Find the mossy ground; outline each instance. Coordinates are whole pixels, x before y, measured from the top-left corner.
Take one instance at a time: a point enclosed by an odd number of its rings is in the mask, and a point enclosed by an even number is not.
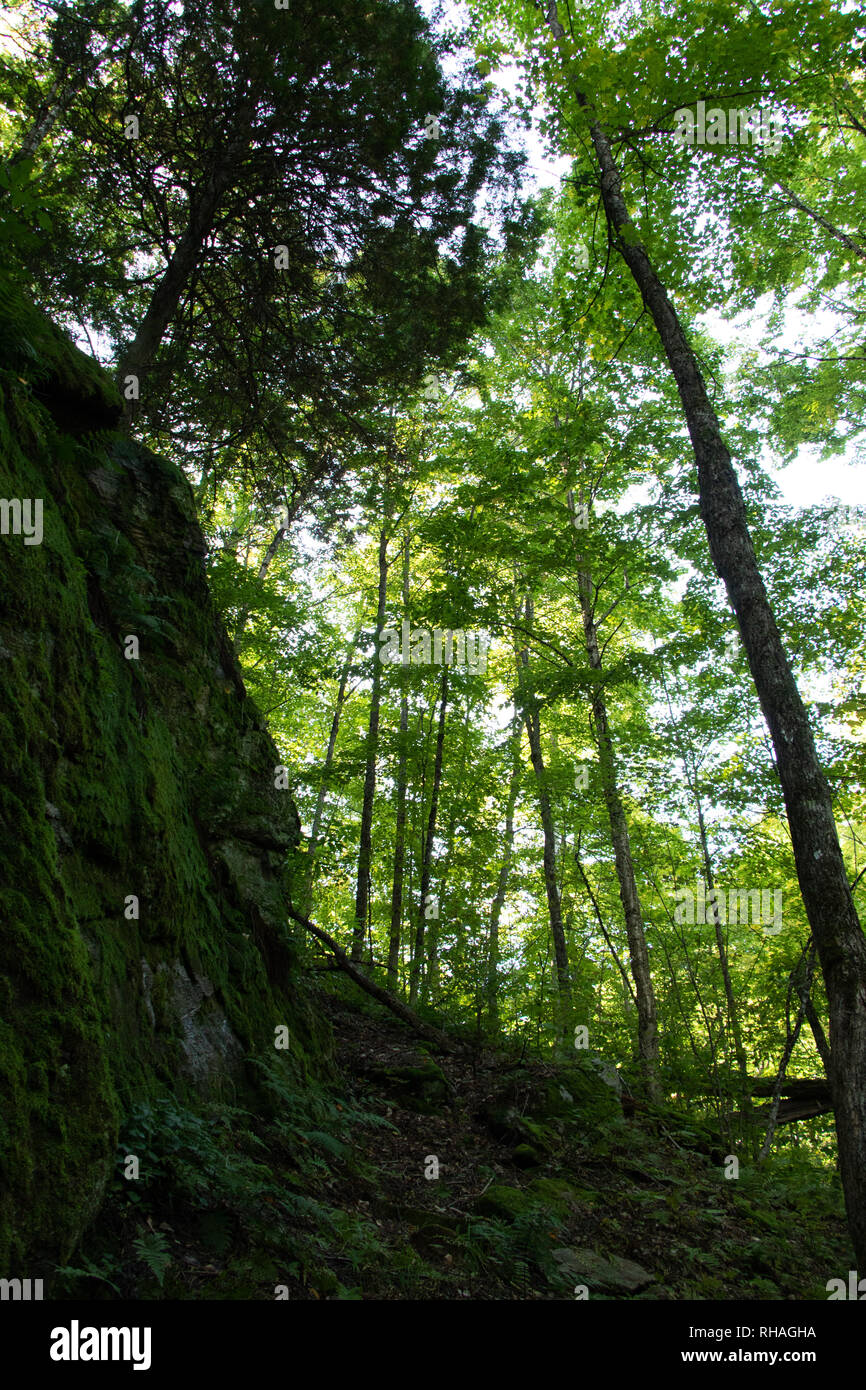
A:
[[[529,1103],[550,1091],[560,1101],[561,1070],[501,1053],[435,1060],[448,1085],[439,1107],[423,1114],[406,1091],[406,1072],[416,1068],[422,1093],[428,1076],[427,1053],[402,1025],[336,983],[319,1003],[335,1030],[340,1076],[330,1088],[281,1089],[276,1120],[213,1107],[204,1128],[193,1117],[176,1118],[133,1140],[151,1164],[138,1183],[114,1178],[110,1201],[75,1263],[85,1258],[117,1287],[72,1275],[65,1288],[79,1296],[274,1299],[279,1288],[291,1299],[573,1299],[573,1281],[554,1253],[577,1247],[639,1263],[654,1281],[633,1298],[671,1300],[826,1300],[826,1281],[853,1267],[837,1179],[803,1151],[786,1150],[758,1171],[744,1163],[735,1182],[706,1153],[708,1130],[681,1112],[647,1113],[636,1119],[590,1117],[577,1105],[554,1103],[525,1116],[545,1134],[544,1168],[526,1171],[515,1161],[512,1136],[494,1133],[487,1117],[504,1095]],[[168,1257],[161,1284],[146,1256],[148,1241]]]

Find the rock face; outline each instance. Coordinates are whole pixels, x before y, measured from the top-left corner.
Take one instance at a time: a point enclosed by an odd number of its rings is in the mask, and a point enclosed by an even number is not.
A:
[[[275,1025],[288,1025],[294,1074],[322,1061],[328,1045],[297,983],[296,951],[282,908],[286,873],[299,833],[290,793],[274,786],[279,755],[250,700],[206,586],[203,545],[188,484],[177,468],[114,434],[120,405],[110,381],[51,325],[6,293],[0,296],[0,707],[3,759],[0,775],[0,1276],[51,1277],[97,1209],[116,1154],[118,1123],[130,1103],[148,1094],[233,1095],[253,1084],[244,1058],[274,1051]],[[43,535],[16,533],[17,501],[41,502]]]

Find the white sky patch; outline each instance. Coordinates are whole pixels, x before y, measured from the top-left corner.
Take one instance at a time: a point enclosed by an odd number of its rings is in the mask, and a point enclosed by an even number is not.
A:
[[[804,351],[829,338],[840,329],[841,321],[829,312],[803,313],[793,299],[786,308],[783,331],[771,338],[767,320],[772,307],[772,296],[764,295],[750,312],[729,320],[716,308],[708,309],[697,320],[703,329],[732,352],[730,370],[734,370],[744,356],[754,353],[767,358],[765,348],[768,344],[791,351]],[[820,459],[817,446],[802,444],[795,460],[783,467],[765,454],[761,463],[779,487],[784,501],[792,506],[803,507],[825,502],[835,497],[848,505],[863,505],[866,500],[866,482],[861,468],[852,461],[852,447],[836,458]]]

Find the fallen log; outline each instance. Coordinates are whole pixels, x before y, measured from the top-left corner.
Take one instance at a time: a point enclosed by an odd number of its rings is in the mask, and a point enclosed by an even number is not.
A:
[[[358,986],[397,1016],[419,1035],[435,1043],[446,1053],[456,1053],[464,1050],[438,1029],[420,1019],[414,1011],[386,989],[376,984],[356,965],[349,958],[343,949],[329,934],[287,905],[286,910],[288,916],[304,928],[331,951],[338,967],[348,975]]]
[[[779,1104],[777,1119],[777,1123],[781,1124],[814,1117],[823,1114],[832,1113],[833,1109],[832,1100],[825,1101],[783,1100]],[[764,1106],[759,1113],[764,1113]]]
[[[781,1095],[792,1100],[824,1104],[828,1109],[832,1109],[832,1098],[829,1082],[824,1078],[786,1079],[781,1086]],[[753,1078],[749,1085],[749,1093],[754,1096],[773,1096],[776,1079],[769,1077],[767,1078]]]
[[[806,1078],[802,1079],[787,1079],[783,1082],[776,1121],[779,1125],[833,1112],[833,1103],[829,1083],[823,1078]],[[775,1078],[750,1078],[749,1094],[755,1096],[773,1096],[775,1087]],[[740,1111],[735,1118],[750,1118],[762,1124],[769,1116],[771,1107],[767,1106],[752,1111],[750,1116]]]

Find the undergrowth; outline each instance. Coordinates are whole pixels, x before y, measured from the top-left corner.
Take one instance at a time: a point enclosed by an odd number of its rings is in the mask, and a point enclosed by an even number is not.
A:
[[[358,1296],[333,1273],[329,1264],[343,1262],[349,1271],[384,1254],[374,1223],[342,1211],[328,1201],[328,1191],[338,1177],[365,1178],[365,1164],[352,1156],[351,1135],[361,1129],[392,1128],[378,1115],[360,1110],[324,1088],[295,1089],[278,1062],[254,1061],[271,1104],[265,1116],[220,1102],[192,1110],[171,1097],[142,1102],[129,1113],[121,1132],[114,1172],[100,1218],[83,1243],[75,1263],[58,1269],[57,1297],[123,1297],[274,1298],[278,1286],[286,1297],[304,1290],[344,1298]]]

